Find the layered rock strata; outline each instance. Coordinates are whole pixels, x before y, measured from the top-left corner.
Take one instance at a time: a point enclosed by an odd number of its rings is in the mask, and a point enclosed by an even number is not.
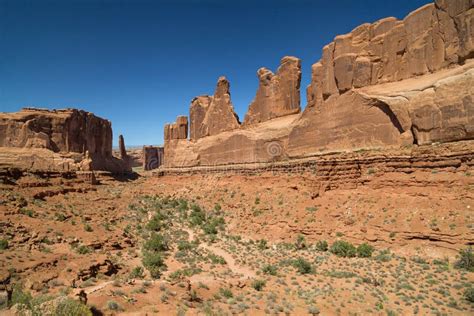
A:
[[[79,170],[103,170],[118,173],[128,171],[126,164],[122,160],[112,157],[112,130],[110,121],[100,118],[91,113],[76,109],[50,110],[31,108],[25,108],[18,112],[12,113],[0,113],[0,143],[1,151],[0,167],[63,172]]]
[[[321,60],[313,64],[311,82],[307,89],[307,105],[303,113],[299,113],[300,106],[299,102],[300,61],[293,57],[284,57],[276,75],[264,68],[258,70],[259,86],[255,99],[251,104],[242,125],[228,124],[227,120],[218,121],[227,127],[208,132],[209,119],[203,124],[214,98],[203,96],[193,100],[190,113],[191,141],[184,138],[176,138],[172,141],[165,141],[165,167],[217,166],[243,163],[268,162],[297,159],[327,152],[380,148],[386,149],[474,139],[474,46],[473,42],[474,26],[474,3],[469,0],[440,0],[415,10],[402,20],[390,17],[361,25],[347,34],[338,36],[323,48]]]

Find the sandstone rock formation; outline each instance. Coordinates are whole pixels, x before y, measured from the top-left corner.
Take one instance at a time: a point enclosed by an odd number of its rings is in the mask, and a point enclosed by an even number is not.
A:
[[[71,171],[79,169],[83,166],[95,170],[105,170],[113,172],[123,172],[127,170],[123,162],[112,156],[112,131],[110,121],[98,117],[91,113],[76,109],[50,110],[31,108],[27,108],[15,113],[0,113],[0,146],[4,155],[11,158],[5,157],[0,164],[11,167],[20,166],[25,166],[25,160],[19,160],[18,156],[10,156],[22,153],[27,155],[31,165],[38,169],[61,171]],[[82,159],[87,160],[80,165]]]
[[[471,0],[442,0],[422,7],[412,12],[401,21],[394,18],[385,18],[371,24],[367,23],[359,26],[348,34],[336,36],[334,41],[323,48],[323,58],[312,67],[312,80],[307,90],[308,106],[319,106],[331,96],[337,96],[351,89],[401,80],[434,72],[449,66],[463,63],[466,59],[474,57],[473,37],[474,31],[474,15],[473,4]]]
[[[124,139],[123,135],[119,135],[119,149],[120,157],[122,160],[126,160],[128,156],[126,150]]]
[[[284,57],[276,75],[266,68],[258,69],[259,87],[241,128],[233,120],[231,125],[222,113],[211,115],[219,89],[219,83],[214,97],[201,96],[194,99],[191,106],[191,141],[181,138],[165,142],[165,167],[213,166],[246,163],[261,163],[312,156],[327,152],[407,146],[474,139],[474,59],[473,35],[474,31],[474,3],[469,0],[440,0],[415,10],[402,20],[391,17],[361,25],[348,34],[336,36],[334,40],[323,48],[321,60],[312,65],[311,83],[307,89],[307,106],[303,113],[299,114],[300,61],[293,57]],[[228,82],[222,81],[222,91],[228,92]],[[231,109],[227,102],[224,109]],[[209,129],[216,124],[219,128]]]
[[[190,110],[190,137],[193,141],[206,136],[216,135],[222,132],[237,129],[240,127],[239,119],[233,108],[230,95],[230,85],[228,81],[225,77],[220,77],[218,80],[214,95],[212,96],[199,96],[192,100]]]
[[[171,140],[182,139],[187,139],[188,133],[188,120],[186,116],[178,116],[175,123],[170,124],[166,124],[164,130],[164,137],[165,141]]]
[[[162,165],[164,157],[164,148],[162,147],[148,146],[144,146],[143,149],[143,169],[146,170],[150,170],[155,169]]]
[[[301,70],[301,60],[295,57],[286,56],[282,58],[276,74],[273,74],[268,68],[261,68],[256,72],[259,79],[259,85],[255,99],[253,100],[245,117],[244,125],[249,125],[263,122],[275,118],[300,112],[300,92]]]

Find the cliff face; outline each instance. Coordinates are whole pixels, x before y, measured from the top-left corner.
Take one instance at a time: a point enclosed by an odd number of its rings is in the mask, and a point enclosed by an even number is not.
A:
[[[299,114],[300,108],[299,89],[301,76],[300,61],[294,57],[284,57],[276,74],[265,68],[258,70],[259,85],[255,99],[250,105],[242,125],[231,123],[222,115],[210,116],[208,112],[213,102],[213,97],[199,97],[191,104],[191,142],[182,137],[165,143],[165,166],[171,167],[262,162],[311,156],[330,151],[353,150],[364,148],[385,148],[474,139],[474,107],[472,98],[474,94],[474,3],[470,0],[440,0],[415,10],[402,20],[388,17],[371,24],[363,24],[347,34],[338,36],[322,49],[322,58],[312,66],[312,78],[307,90],[308,103],[303,113]],[[214,120],[221,126],[210,133],[208,128]]]
[[[276,75],[266,68],[260,68],[257,73],[259,80],[259,86],[254,100],[250,105],[244,121],[244,125],[248,125],[260,123],[271,119],[300,112],[300,92],[301,70],[301,62],[298,58],[286,56],[281,61]]]
[[[124,172],[126,168],[121,161],[112,156],[112,130],[110,121],[98,117],[91,113],[76,109],[56,110],[47,110],[31,108],[25,108],[18,112],[12,113],[0,113],[0,145],[6,153],[11,147],[15,150],[24,149],[24,153],[36,154],[40,162],[39,169],[43,166],[45,170],[56,170],[56,165],[53,158],[49,160],[44,155],[50,155],[57,160],[62,157],[70,159],[67,163],[62,162],[59,171],[84,169],[105,170],[116,172]]]

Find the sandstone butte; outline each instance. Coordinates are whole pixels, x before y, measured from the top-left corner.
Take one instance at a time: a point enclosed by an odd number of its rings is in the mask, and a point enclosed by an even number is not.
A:
[[[402,20],[391,17],[358,26],[348,34],[340,35],[322,49],[322,58],[312,65],[311,82],[306,89],[308,103],[302,113],[300,100],[301,63],[297,57],[283,57],[276,73],[261,67],[257,72],[259,86],[242,124],[235,113],[231,99],[229,82],[223,77],[219,79],[213,96],[204,95],[194,98],[191,103],[189,117],[179,116],[174,124],[165,125],[164,172],[172,172],[183,168],[256,163],[267,163],[319,156],[326,153],[352,151],[364,149],[388,149],[445,142],[455,142],[474,138],[474,41],[474,12],[472,0],[453,1],[439,0],[413,11]]]
[[[24,108],[20,112],[12,113],[0,113],[0,169],[39,172],[63,173],[81,171],[103,170],[115,173],[123,173],[131,170],[128,166],[123,137],[120,138],[122,159],[115,158],[112,154],[112,133],[111,122],[84,111],[75,109],[55,110],[48,110],[32,108]]]

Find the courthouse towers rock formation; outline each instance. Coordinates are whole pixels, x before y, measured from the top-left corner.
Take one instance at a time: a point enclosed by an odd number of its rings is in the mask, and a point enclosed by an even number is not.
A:
[[[284,57],[276,74],[265,68],[258,69],[259,86],[255,98],[250,105],[243,123],[239,124],[231,103],[228,81],[220,77],[214,96],[199,96],[192,101],[190,111],[190,141],[183,134],[171,136],[170,128],[179,124],[165,126],[165,167],[183,167],[276,161],[318,155],[325,152],[377,148],[395,148],[403,146],[474,139],[474,107],[472,98],[474,94],[474,3],[470,0],[437,0],[410,13],[402,20],[391,17],[358,26],[348,34],[340,35],[322,49],[322,58],[311,67],[311,81],[306,90],[308,104],[301,114],[299,92],[301,76],[301,63],[296,57]]]
[[[295,57],[286,56],[281,59],[280,65],[276,75],[266,68],[260,68],[257,73],[259,80],[259,86],[254,100],[250,105],[244,121],[244,125],[249,125],[264,122],[271,119],[300,112],[300,93],[301,71],[301,60]]]

